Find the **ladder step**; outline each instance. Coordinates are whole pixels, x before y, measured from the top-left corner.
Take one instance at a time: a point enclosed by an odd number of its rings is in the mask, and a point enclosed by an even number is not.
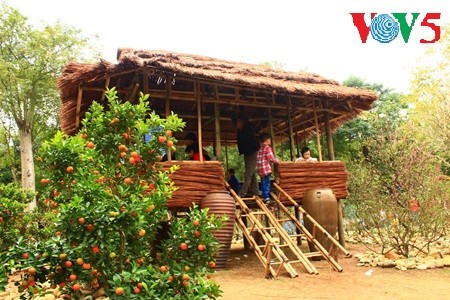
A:
[[[256,215],[266,215],[266,213],[262,211],[260,212],[251,212],[251,214]]]
[[[294,235],[289,235],[289,237],[302,237],[306,235],[303,234],[292,234]]]
[[[325,256],[320,252],[311,252],[307,253],[304,253],[306,257],[310,258],[308,257],[310,257]]]
[[[276,229],[276,227],[264,227],[261,229],[267,229],[265,230],[270,229]]]
[[[279,219],[276,221],[281,222],[291,221],[291,219],[289,218],[285,218],[287,219]]]
[[[293,260],[289,261],[289,263],[303,263],[303,261],[301,260]]]
[[[255,200],[255,197],[252,197],[248,198],[240,198],[244,201],[250,201]]]

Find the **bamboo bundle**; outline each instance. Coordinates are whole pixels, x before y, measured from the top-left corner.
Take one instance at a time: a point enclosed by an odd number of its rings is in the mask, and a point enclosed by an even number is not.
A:
[[[193,161],[173,161],[169,162],[159,163],[163,170],[168,170],[171,166],[175,165],[179,166],[179,169],[169,176],[174,183],[177,189],[172,195],[172,198],[168,199],[167,203],[169,208],[187,208],[192,206],[192,202],[200,205],[202,200],[208,191],[218,190],[222,191],[226,190],[224,184],[224,176],[222,163],[217,161],[207,161],[203,162]]]
[[[342,199],[348,196],[347,184],[348,176],[344,163],[339,161],[332,161],[328,162],[297,163],[289,162],[281,162],[278,169],[279,175],[279,186],[288,193],[296,202],[300,203],[306,190],[314,188],[328,188],[332,189],[337,199]],[[283,204],[290,205],[288,201],[284,200]]]

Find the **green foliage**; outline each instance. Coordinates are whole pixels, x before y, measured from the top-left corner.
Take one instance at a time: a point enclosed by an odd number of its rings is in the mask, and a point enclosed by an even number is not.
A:
[[[373,109],[367,112],[363,112],[359,117],[344,124],[339,128],[334,136],[334,143],[337,159],[348,160],[355,156],[359,155],[365,146],[365,140],[372,136],[376,136],[380,129],[386,129],[393,131],[404,123],[407,119],[408,105],[406,98],[401,94],[395,92],[390,89],[385,87],[381,84],[376,84],[368,83],[359,77],[351,76],[342,83],[350,87],[370,89],[379,94],[379,100],[375,102]]]
[[[38,28],[31,26],[26,17],[16,10],[2,3],[0,7],[0,115],[7,117],[6,124],[14,124],[7,130],[14,130],[20,135],[22,167],[22,188],[34,190],[34,165],[32,159],[33,155],[32,145],[34,136],[45,135],[49,128],[54,128],[57,123],[57,114],[59,106],[59,96],[57,90],[57,79],[61,73],[63,67],[68,61],[81,58],[85,54],[89,53],[87,45],[89,40],[82,37],[79,31],[71,27],[59,23]]]
[[[443,27],[443,33],[440,42],[430,48],[419,64],[413,75],[411,92],[407,95],[407,99],[411,104],[411,115],[408,126],[411,133],[415,135],[417,139],[421,141],[427,145],[427,150],[434,155],[441,163],[441,168],[445,174],[450,175],[450,96],[450,62],[450,26]]]
[[[450,187],[449,182],[440,180],[439,164],[433,156],[423,151],[424,145],[416,141],[414,137],[407,134],[399,129],[393,132],[387,130],[379,133],[376,137],[366,141],[369,150],[366,157],[362,157],[348,165],[350,175],[349,184],[350,196],[347,202],[355,211],[356,217],[353,221],[353,228],[360,233],[362,237],[368,236],[382,245],[381,253],[394,249],[406,257],[428,252],[429,244],[448,234],[449,222],[449,212],[445,207],[445,203]]]
[[[160,260],[155,260],[149,254],[159,225],[167,216],[166,200],[175,188],[167,175],[176,171],[177,166],[166,172],[161,171],[156,163],[161,159],[162,149],[167,147],[168,142],[176,142],[171,132],[181,130],[185,125],[174,113],[164,120],[148,108],[147,96],[142,95],[138,104],[121,103],[114,88],[107,92],[108,110],[94,102],[82,123],[83,127],[76,136],[68,137],[60,132],[42,146],[37,160],[42,170],[42,178],[40,182],[38,208],[42,215],[56,216],[55,226],[49,226],[52,237],[31,240],[21,239],[2,258],[8,268],[27,270],[20,288],[28,291],[29,295],[46,293],[41,283],[47,280],[61,288],[63,292],[76,298],[82,296],[77,287],[83,285],[93,290],[103,288],[110,299],[175,299],[192,292],[191,299],[215,298],[220,294],[217,285],[204,278],[212,271],[208,266],[218,245],[211,233],[219,224],[214,218],[208,217],[206,212],[193,208],[188,217],[200,220],[202,236],[197,240],[207,246],[204,252],[181,259],[175,256],[176,251],[164,252]],[[172,231],[185,236],[192,234],[192,228],[186,223],[188,219],[173,221]],[[189,280],[168,282],[167,272],[159,268],[164,264],[175,275],[182,270],[189,274]],[[176,240],[166,242],[166,247],[175,247]],[[147,143],[144,137],[150,130],[151,135]],[[29,273],[31,266],[36,270],[36,274]],[[30,289],[30,281],[35,281]],[[188,272],[186,265],[193,271]]]
[[[13,184],[2,185],[0,187],[0,252],[2,252],[9,248],[15,241],[20,233],[23,232],[25,221],[25,216],[24,209],[26,205],[25,203],[29,202],[35,195],[31,193],[23,192],[20,188]]]

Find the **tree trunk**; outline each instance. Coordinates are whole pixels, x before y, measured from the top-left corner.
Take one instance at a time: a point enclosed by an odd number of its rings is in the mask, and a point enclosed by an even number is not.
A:
[[[30,124],[25,124],[19,127],[20,141],[21,167],[22,173],[22,190],[28,190],[35,191],[35,175],[33,155],[32,140],[32,135],[31,137],[32,130]],[[29,207],[30,211],[36,207],[36,199],[35,198],[29,203]]]

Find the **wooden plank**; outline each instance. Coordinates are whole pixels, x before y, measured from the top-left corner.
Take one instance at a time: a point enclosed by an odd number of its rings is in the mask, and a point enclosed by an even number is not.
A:
[[[323,159],[322,158],[322,152],[320,138],[320,132],[318,120],[315,103],[315,101],[313,101],[314,117],[315,126],[316,132],[316,138],[318,151],[319,159],[320,163]]]
[[[214,117],[215,125],[215,155],[217,160],[221,160],[221,143],[220,124],[220,105],[217,103],[215,103],[214,105],[215,119]]]
[[[76,126],[74,127],[79,128],[80,122],[80,116],[81,104],[83,92],[83,90],[79,85],[78,90],[77,100],[76,109],[76,118],[75,122]]]
[[[202,106],[201,92],[200,90],[201,86],[198,82],[196,85],[197,97],[197,111],[198,123],[197,121],[198,129],[198,140],[199,150],[200,162],[203,162],[204,158],[203,157],[203,153],[202,134],[202,117],[201,104]]]

